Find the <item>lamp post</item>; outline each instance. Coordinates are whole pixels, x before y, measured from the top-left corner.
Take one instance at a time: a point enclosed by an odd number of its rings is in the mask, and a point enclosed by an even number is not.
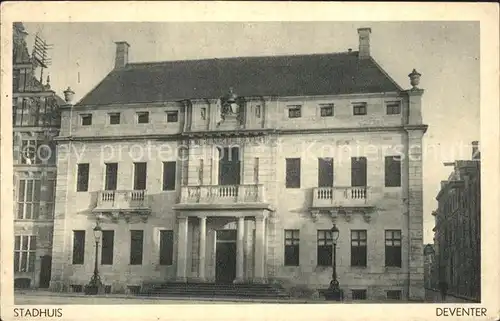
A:
[[[96,249],[95,254],[95,261],[94,270],[93,274],[89,283],[86,287],[85,294],[92,295],[98,294],[101,291],[102,287],[102,283],[99,275],[98,268],[98,253],[99,245],[102,234],[102,230],[98,222],[97,221],[96,225],[93,230],[94,233]]]
[[[325,294],[325,300],[342,301],[342,292],[339,286],[339,283],[337,279],[336,264],[336,249],[337,241],[339,237],[339,230],[334,223],[331,230],[332,234],[333,265],[332,266],[333,270],[332,275],[332,279],[329,287]]]

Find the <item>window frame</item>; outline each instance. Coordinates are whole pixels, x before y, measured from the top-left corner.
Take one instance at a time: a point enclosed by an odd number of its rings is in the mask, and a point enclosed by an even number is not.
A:
[[[323,104],[319,104],[320,112],[320,117],[323,118],[329,117],[333,117],[335,116],[334,105],[333,103],[327,103]],[[324,114],[323,111],[329,109],[331,110],[331,114]]]
[[[136,112],[136,123],[139,124],[149,124],[150,120],[150,115],[149,111],[140,111]],[[141,116],[146,116],[147,118],[148,119],[144,122],[141,122]]]
[[[284,229],[284,266],[300,266],[300,229]]]
[[[108,121],[109,125],[116,125],[121,124],[121,113],[117,112],[112,112],[114,113],[108,113]],[[112,122],[113,117],[117,117],[118,122]]]
[[[72,239],[72,265],[83,265],[85,262],[85,249],[86,235],[86,231],[84,230],[73,230]],[[81,242],[77,244],[77,235],[82,235]],[[79,255],[74,255],[77,254]]]
[[[18,179],[17,189],[17,213],[16,220],[38,220],[40,216],[41,189],[41,178],[37,177],[31,178],[27,178],[26,177]],[[21,194],[21,192],[21,186],[23,190]],[[28,211],[29,207],[29,215],[27,215]]]
[[[114,259],[114,241],[115,235],[114,230],[102,230],[101,245],[101,265],[113,265]],[[106,234],[111,235],[111,242],[107,244],[105,248],[105,242],[104,242]],[[106,252],[105,251],[106,248]]]
[[[357,230],[351,230],[351,260],[350,264],[354,267],[367,267],[367,241],[368,243],[367,234],[367,230],[355,229]],[[359,257],[355,258],[355,253],[358,253],[358,251],[364,254],[361,260]],[[353,250],[356,248],[356,251]]]
[[[302,105],[287,105],[287,113],[288,119],[291,119],[302,118]]]
[[[166,122],[169,123],[178,123],[179,121],[179,111],[177,110],[173,111],[166,111]],[[175,116],[175,121],[171,120],[172,119],[168,118],[172,116]]]
[[[13,258],[14,272],[35,272],[36,249],[37,235],[15,235],[14,240],[14,256]]]
[[[384,183],[385,187],[401,187],[402,175],[402,158],[398,154],[393,156],[385,156],[384,165]]]
[[[402,291],[400,290],[386,290],[386,298],[389,300],[402,300]],[[396,297],[390,297],[389,293],[393,294],[397,293]]]
[[[165,161],[167,162],[162,162],[162,191],[174,191],[176,190],[177,180],[177,162],[175,161]],[[170,177],[171,176],[167,176],[167,167],[172,165],[173,169],[173,182],[170,184],[168,184]]]
[[[143,264],[144,254],[144,230],[130,230],[130,249],[129,265],[141,265]],[[137,241],[139,238],[137,238],[140,234],[140,240],[141,240],[140,247],[140,249],[138,246],[137,250],[139,250],[138,253],[135,253],[133,246],[138,244],[140,243],[134,243],[134,240]],[[136,238],[137,239],[134,239],[134,233],[136,237]]]
[[[328,267],[332,267],[333,261],[333,234],[331,230],[319,229],[317,232],[317,266]],[[325,253],[327,253],[327,257],[325,258],[321,256]]]
[[[90,113],[87,113],[83,114],[79,114],[80,118],[80,125],[83,126],[91,126],[92,124],[93,119],[93,115]],[[84,123],[87,122],[84,120],[88,119],[89,121],[88,123]]]
[[[401,113],[401,102],[397,101],[390,101],[392,102],[387,102],[385,103],[386,109],[386,115],[400,115]],[[396,111],[398,112],[393,112]]]
[[[90,164],[88,163],[81,163],[77,164],[77,171],[76,176],[77,174],[76,181],[76,192],[88,192],[89,187],[90,169]],[[85,177],[81,175],[80,169],[82,166],[82,168],[86,167],[86,175]],[[86,179],[83,181],[84,177]],[[84,184],[83,186],[80,184]]]
[[[173,261],[174,241],[174,230],[162,229],[160,230],[159,231],[159,265],[164,266],[169,266],[173,265]],[[162,235],[168,235],[166,241],[170,241],[171,242],[166,244],[168,245],[166,250],[163,246],[165,245],[162,238]],[[165,253],[166,251],[168,255],[164,256],[161,254]]]
[[[385,248],[385,267],[393,267],[402,268],[402,230],[389,229],[384,231],[384,236],[385,240],[384,244]],[[396,253],[399,258],[399,262],[394,262],[397,260],[392,256]],[[395,245],[395,243],[399,243],[399,245]],[[389,246],[388,243],[392,243]],[[399,235],[398,237],[394,235]],[[390,237],[387,235],[390,234]]]
[[[288,189],[300,189],[301,187],[301,158],[300,158],[294,157],[296,158],[285,158],[285,188]],[[298,165],[298,171],[296,168],[295,170],[289,167],[289,166],[293,166],[291,165]]]
[[[367,158],[363,156],[359,157],[351,157],[351,187],[367,187],[368,171],[367,173],[368,169]],[[364,170],[364,176],[361,177],[364,179],[357,178],[355,177],[360,177],[355,174],[356,173],[361,172],[361,174]],[[358,167],[354,168],[354,163],[359,164],[364,163],[364,167]],[[363,171],[360,169],[363,168]]]
[[[351,289],[351,296],[352,300],[367,300],[367,289]],[[356,296],[355,294],[356,292]]]
[[[358,102],[352,104],[353,110],[353,116],[360,116],[367,115],[367,103],[365,102]]]
[[[147,186],[147,162],[134,162],[133,181],[133,190],[146,190]],[[137,168],[138,164],[144,164],[144,188],[141,189],[140,186],[138,186],[140,183],[140,177],[137,176]]]
[[[118,182],[118,172],[119,164],[117,163],[105,163],[105,169],[104,186],[104,190],[109,191],[115,191],[117,190]],[[107,175],[112,173],[113,172],[108,172],[108,168],[109,169],[113,168],[110,166],[115,165],[116,165],[116,169],[115,173],[114,182],[112,180],[110,181],[107,179],[112,177]],[[114,188],[110,188],[109,183],[114,183]]]

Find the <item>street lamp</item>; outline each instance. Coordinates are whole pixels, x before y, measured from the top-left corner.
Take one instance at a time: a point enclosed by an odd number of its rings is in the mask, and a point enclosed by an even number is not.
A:
[[[339,283],[337,279],[336,264],[336,249],[337,241],[339,237],[339,230],[334,223],[331,230],[332,234],[333,259],[333,266],[332,279],[329,287],[326,293],[325,298],[329,300],[342,301],[342,292],[339,286]]]
[[[98,222],[96,222],[96,225],[93,230],[94,233],[96,249],[95,253],[95,262],[94,271],[90,281],[86,288],[85,294],[92,295],[98,294],[100,291],[102,287],[102,283],[99,275],[98,268],[98,253],[99,245],[102,234],[102,230]]]

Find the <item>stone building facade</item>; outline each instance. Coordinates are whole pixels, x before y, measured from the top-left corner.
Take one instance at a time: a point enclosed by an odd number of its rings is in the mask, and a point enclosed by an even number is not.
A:
[[[438,202],[438,209],[433,213],[436,223],[434,229],[435,253],[433,283],[436,288],[440,281],[447,281],[449,294],[459,297],[480,302],[481,298],[481,184],[480,172],[481,168],[479,142],[472,142],[472,160],[460,160],[444,164],[454,168],[448,179],[441,182],[441,189],[436,198]]]
[[[26,42],[27,33],[22,23],[14,23],[13,46],[13,93],[12,97],[13,119],[13,125],[14,219],[15,236],[14,249],[14,269],[15,287],[33,287],[48,288],[51,276],[52,237],[55,200],[56,162],[56,153],[54,137],[58,135],[60,120],[58,106],[66,103],[50,89],[49,78],[45,84],[35,77],[35,72],[41,68],[40,63],[29,53]]]
[[[95,243],[92,231],[97,221],[105,232],[99,256],[99,273],[109,292],[122,292],[149,282],[290,282],[316,288],[327,288],[332,274],[332,222],[341,230],[337,245],[337,269],[340,283],[347,296],[356,299],[423,299],[422,184],[421,143],[427,126],[422,123],[421,106],[422,89],[417,88],[420,75],[414,70],[410,75],[413,88],[405,91],[389,77],[370,55],[370,28],[359,29],[359,50],[328,54],[265,57],[246,57],[149,63],[129,63],[129,43],[117,42],[115,67],[101,83],[75,105],[69,104],[62,108],[62,122],[58,145],[58,167],[54,243],[53,290],[80,291],[92,274],[95,257]]]

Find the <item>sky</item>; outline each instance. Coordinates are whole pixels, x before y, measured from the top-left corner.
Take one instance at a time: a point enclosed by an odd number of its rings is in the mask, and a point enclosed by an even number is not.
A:
[[[429,126],[423,140],[424,243],[432,243],[434,219],[431,214],[437,205],[435,198],[439,190],[441,180],[446,180],[453,169],[442,164],[459,159],[471,159],[469,143],[480,139],[479,134],[479,76],[479,22],[256,22],[183,22],[121,23],[28,23],[24,24],[29,35],[27,41],[31,52],[34,35],[38,32],[53,48],[49,53],[53,63],[44,73],[44,79],[50,73],[51,88],[62,97],[65,89],[69,86],[74,90],[76,102],[94,88],[114,67],[115,41],[127,41],[130,45],[129,62],[141,62],[243,56],[253,56],[342,52],[350,48],[358,51],[358,39],[357,28],[371,27],[371,55],[400,86],[406,89],[410,88],[408,75],[415,67],[422,75],[419,88],[424,89],[422,113],[424,123]]]

